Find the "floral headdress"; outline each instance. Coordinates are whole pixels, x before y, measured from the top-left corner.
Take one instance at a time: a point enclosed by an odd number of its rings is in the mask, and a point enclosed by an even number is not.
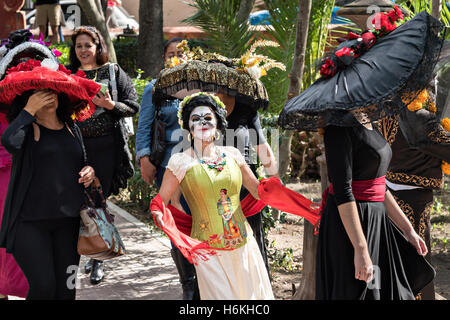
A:
[[[213,94],[204,92],[200,92],[187,96],[186,96],[179,105],[178,116],[179,126],[180,124],[181,129],[185,129],[183,127],[182,115],[183,109],[187,104],[189,104],[192,99],[199,96],[208,96],[212,98],[216,104],[225,110],[226,110],[226,106],[225,105],[220,99],[220,98]]]
[[[10,105],[16,96],[21,94],[26,91],[36,89],[49,89],[66,94],[70,101],[75,104],[71,116],[73,120],[83,121],[90,117],[95,111],[95,106],[91,100],[100,90],[100,85],[86,78],[84,72],[80,71],[75,74],[73,74],[62,65],[48,58],[41,61],[31,59],[7,70],[5,78],[0,83],[0,102],[6,105]]]
[[[186,40],[182,40],[177,46],[178,49],[182,49],[183,51],[184,58],[179,58],[175,56],[166,62],[166,67],[170,68],[189,61],[195,60],[208,62],[213,61],[221,62],[227,65],[230,65],[237,70],[247,73],[254,78],[258,79],[262,76],[266,75],[268,70],[272,68],[278,68],[284,71],[286,70],[285,65],[267,57],[267,56],[254,54],[258,47],[277,47],[280,45],[274,41],[262,40],[256,41],[244,55],[236,59],[230,59],[224,56],[214,52],[205,52],[199,47],[190,49]]]
[[[17,64],[17,57],[28,57],[36,60],[36,57],[39,56],[43,59],[48,58],[58,63],[58,57],[61,56],[61,52],[51,47],[51,42],[44,41],[42,33],[40,35],[38,39],[34,39],[32,33],[27,29],[12,31],[8,38],[1,41],[0,46],[0,80],[4,76],[7,70]]]
[[[375,43],[379,39],[396,29],[399,23],[405,18],[398,6],[394,6],[394,9],[390,10],[388,13],[384,12],[377,13],[372,20],[373,29],[367,30],[360,35],[349,31],[346,41],[341,44],[332,54],[322,58],[318,66],[321,75],[325,78],[333,77],[338,71],[344,69],[351,64],[353,60],[357,58],[362,54],[369,50]]]
[[[240,58],[236,60],[233,60],[238,70],[247,72],[248,73],[255,78],[258,79],[262,76],[267,75],[267,71],[273,68],[278,68],[284,71],[286,70],[285,65],[281,63],[267,57],[268,56],[254,54],[258,47],[279,47],[279,44],[273,41],[263,40],[259,40],[254,43],[246,53]]]
[[[419,93],[410,93],[402,97],[403,102],[407,105],[408,110],[414,112],[423,109],[427,110],[432,113],[436,113],[437,109],[432,97],[431,97],[426,89],[425,89]],[[441,125],[445,131],[450,132],[450,120],[448,117],[441,120]],[[442,160],[442,165],[441,167],[444,174],[450,175],[450,164]]]

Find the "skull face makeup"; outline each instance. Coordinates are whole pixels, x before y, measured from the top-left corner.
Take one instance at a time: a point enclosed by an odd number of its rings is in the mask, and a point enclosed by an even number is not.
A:
[[[198,139],[206,141],[210,141],[214,138],[217,127],[217,120],[215,115],[213,111],[208,107],[204,106],[200,106],[193,109],[190,115],[189,122],[189,128],[192,135],[194,139]]]

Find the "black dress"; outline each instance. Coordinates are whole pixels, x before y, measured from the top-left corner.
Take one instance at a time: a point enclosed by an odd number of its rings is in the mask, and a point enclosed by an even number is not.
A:
[[[88,162],[94,169],[102,185],[104,195],[107,197],[111,194],[117,194],[120,188],[126,187],[126,182],[122,176],[122,169],[126,167],[128,171],[132,170],[132,166],[130,162],[131,156],[127,143],[124,142],[124,135],[121,131],[119,120],[124,117],[133,116],[139,109],[136,92],[130,78],[119,66],[115,65],[117,84],[118,98],[112,111],[97,106],[96,111],[90,118],[78,124],[83,136],[88,158]],[[96,69],[90,70],[84,70],[86,77],[95,81],[107,84],[112,99],[112,89],[110,81],[111,77],[109,63]]]
[[[355,279],[354,260],[354,250],[340,217],[337,206],[355,200],[351,185],[352,181],[373,179],[384,176],[391,158],[391,150],[388,144],[376,130],[369,130],[363,127],[343,127],[327,126],[324,138],[329,178],[334,190],[334,195],[329,194],[322,215],[318,242],[316,272],[316,299],[321,300],[363,299],[388,300],[396,300],[415,299],[416,293],[434,278],[434,270],[407,240],[388,217],[385,206],[383,202],[362,201],[356,200],[360,220],[367,242],[369,254],[374,266],[374,280],[369,283]]]

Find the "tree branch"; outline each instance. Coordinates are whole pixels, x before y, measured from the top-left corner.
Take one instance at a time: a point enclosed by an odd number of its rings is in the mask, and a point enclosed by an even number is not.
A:
[[[236,17],[236,21],[240,23],[239,24],[243,23],[247,21],[254,6],[255,0],[241,0],[239,10]]]

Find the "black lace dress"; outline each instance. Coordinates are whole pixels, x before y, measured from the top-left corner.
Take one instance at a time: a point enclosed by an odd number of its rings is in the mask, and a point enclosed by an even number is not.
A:
[[[111,111],[97,106],[96,111],[90,118],[78,124],[82,133],[86,149],[89,164],[93,167],[102,185],[105,196],[118,193],[120,188],[126,187],[126,181],[119,181],[122,175],[120,169],[126,167],[132,170],[130,162],[131,156],[127,144],[122,142],[119,119],[135,115],[139,109],[139,105],[137,101],[137,94],[129,76],[116,64],[114,69],[116,74],[117,88],[118,93],[114,108]],[[107,84],[112,99],[112,87],[110,81],[109,63],[96,69],[90,70],[83,70],[89,79]]]
[[[388,144],[376,130],[368,130],[362,126],[354,127],[343,127],[327,126],[324,138],[329,178],[334,190],[334,194],[329,194],[322,215],[318,243],[316,267],[316,299],[321,300],[363,299],[388,300],[399,300],[414,299],[419,290],[432,280],[435,274],[433,269],[407,240],[388,217],[384,203],[380,202],[355,200],[352,190],[352,181],[373,179],[384,176],[391,158],[391,150]],[[354,250],[340,217],[337,206],[352,201],[356,201],[362,228],[367,241],[369,253],[374,266],[374,280],[369,283],[355,279],[354,260]]]

